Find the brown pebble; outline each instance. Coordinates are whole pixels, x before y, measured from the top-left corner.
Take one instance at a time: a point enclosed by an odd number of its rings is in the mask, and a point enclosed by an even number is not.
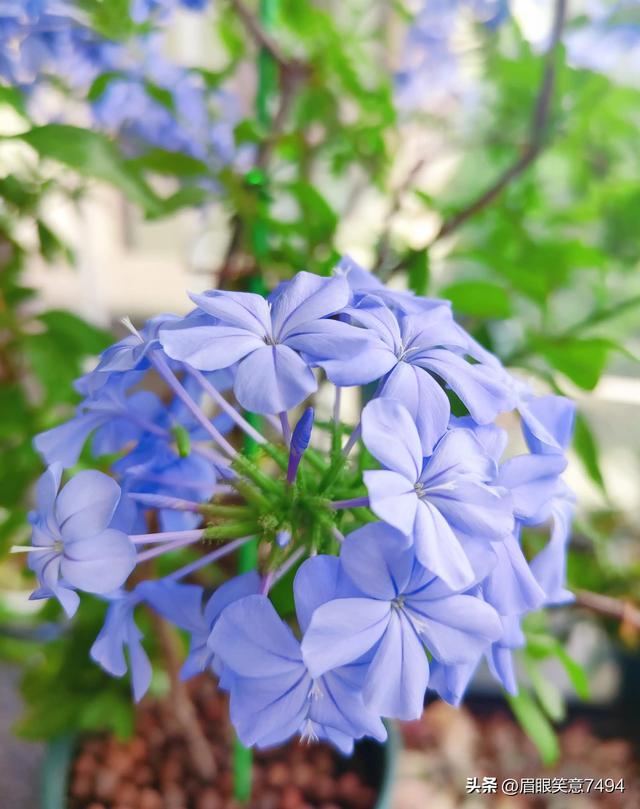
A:
[[[116,803],[129,804],[136,806],[139,800],[139,790],[134,784],[128,781],[121,781],[116,788],[114,794],[114,799]]]
[[[87,805],[86,809],[105,809],[105,808],[104,804],[95,802],[90,803],[92,804]]]
[[[181,787],[173,783],[169,783],[161,790],[164,798],[164,803],[165,809],[186,809],[187,803],[186,795]]]
[[[84,752],[76,758],[74,765],[74,771],[78,774],[93,774],[96,768],[96,761],[93,755]]]
[[[196,801],[196,809],[222,809],[223,805],[223,799],[215,789],[211,787],[212,788],[206,788],[201,792]]]
[[[134,773],[134,781],[137,786],[149,786],[153,784],[155,779],[154,771],[150,766],[141,763],[136,769]]]
[[[101,800],[109,801],[112,800],[116,787],[119,781],[119,774],[107,769],[101,769],[96,776],[94,793]]]
[[[336,797],[337,789],[337,784],[334,777],[325,774],[315,777],[309,788],[310,795],[319,801],[330,801]]]
[[[308,788],[313,783],[315,776],[314,768],[309,763],[300,763],[293,771],[293,782],[299,787],[304,790]]]
[[[343,799],[351,801],[357,796],[360,790],[361,786],[360,780],[356,774],[352,772],[344,772],[338,780],[338,793]]]
[[[290,781],[290,771],[286,763],[280,761],[276,761],[269,765],[267,772],[267,783],[275,787],[282,787]]]
[[[177,782],[182,779],[184,772],[181,762],[175,758],[168,758],[163,763],[160,772],[160,778],[162,782]]]
[[[293,785],[288,785],[283,788],[281,795],[280,802],[281,809],[299,809],[300,805],[302,802],[302,795],[299,789]]]
[[[158,791],[148,788],[143,788],[140,793],[139,802],[139,809],[163,809],[164,803],[162,796]]]
[[[85,800],[89,798],[93,793],[93,778],[89,775],[80,774],[75,776],[71,782],[70,792],[72,796]]]

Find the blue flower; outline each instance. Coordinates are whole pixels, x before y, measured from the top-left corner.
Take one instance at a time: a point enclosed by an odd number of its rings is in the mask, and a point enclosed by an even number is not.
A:
[[[418,563],[411,548],[404,547],[401,535],[383,523],[365,525],[348,536],[342,546],[340,560],[346,574],[360,591],[360,595],[334,599],[318,607],[314,612],[302,643],[304,659],[314,677],[368,655],[363,691],[364,703],[385,716],[405,719],[417,718],[422,712],[424,693],[428,683],[429,669],[425,646],[434,657],[445,664],[472,661],[502,634],[502,627],[497,613],[482,599],[456,593]]]
[[[500,540],[512,533],[514,523],[511,503],[502,490],[490,485],[496,474],[495,462],[487,455],[471,430],[457,429],[450,430],[436,446],[431,456],[424,458],[418,431],[407,409],[398,400],[375,399],[365,407],[362,418],[363,440],[368,449],[385,469],[365,471],[363,477],[369,493],[370,505],[375,514],[402,532],[413,543],[418,560],[452,587],[461,589],[470,585],[477,578],[464,547],[464,537],[469,536],[486,540]]]
[[[330,318],[345,306],[349,297],[348,284],[342,279],[325,279],[302,271],[289,283],[281,285],[269,301],[253,293],[211,291],[207,294],[191,296],[198,306],[212,317],[210,325],[185,325],[184,329],[161,330],[160,339],[168,356],[188,363],[199,369],[210,371],[229,367],[237,362],[233,391],[241,405],[249,411],[270,414],[278,413],[295,407],[317,389],[317,382],[312,370],[313,365],[326,365],[327,359],[339,367],[344,358],[358,352],[366,362],[368,355],[363,352],[368,344],[362,331]]]
[[[80,472],[58,492],[62,471],[60,464],[54,464],[40,478],[36,491],[37,508],[29,517],[33,527],[32,543],[34,548],[29,554],[29,565],[35,572],[41,585],[32,598],[56,596],[69,616],[74,613],[78,605],[78,596],[71,590],[78,589],[97,594],[107,594],[121,586],[136,565],[136,551],[127,534],[111,526],[121,497],[120,488],[114,480],[94,470]]]
[[[280,618],[266,596],[254,595],[237,601],[225,609],[211,635],[210,645],[216,649],[225,667],[224,685],[230,692],[231,718],[243,744],[265,747],[280,743],[297,733],[308,739],[326,738],[346,754],[351,752],[354,739],[368,734],[382,740],[386,737],[386,732],[378,716],[364,705],[360,690],[352,684],[344,672],[334,672],[315,679],[311,677],[303,660],[299,643],[288,626]],[[297,581],[307,580],[296,589],[296,606],[301,591],[314,591],[319,577],[321,584],[335,584],[335,570],[325,569],[324,560],[308,560],[298,573]],[[298,613],[303,628],[306,613]]]
[[[114,597],[109,606],[104,624],[90,650],[90,657],[112,676],[122,677],[130,667],[134,700],[139,701],[147,691],[151,681],[152,673],[151,663],[142,645],[143,634],[135,622],[135,609],[142,599],[135,590],[128,593],[121,593]],[[126,649],[129,666],[125,654]]]
[[[366,362],[357,362],[357,358],[334,369],[331,363],[322,363],[335,384],[353,384],[353,378],[360,383],[383,377],[380,395],[402,400],[419,427],[425,453],[429,453],[448,427],[451,409],[447,395],[436,379],[442,379],[461,399],[477,423],[490,423],[498,413],[512,409],[513,393],[505,382],[504,373],[486,362],[473,341],[454,321],[448,308],[439,306],[422,313],[395,313],[374,296],[367,296],[345,311],[355,320],[362,325],[371,339],[378,338],[368,350]],[[475,364],[467,361],[466,355],[478,356]],[[377,370],[372,378],[371,369]]]

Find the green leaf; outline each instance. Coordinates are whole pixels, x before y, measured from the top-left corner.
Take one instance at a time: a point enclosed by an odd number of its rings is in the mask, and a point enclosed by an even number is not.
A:
[[[534,659],[525,657],[525,667],[535,693],[541,706],[547,715],[555,722],[559,722],[563,720],[566,714],[566,706],[561,692],[557,686],[543,674]]]
[[[149,216],[158,215],[163,212],[163,203],[147,183],[136,168],[125,161],[112,141],[100,133],[65,124],[50,124],[29,130],[15,137],[19,138],[34,148],[42,158],[50,159],[60,162],[84,176],[104,181],[118,188],[129,200],[138,205]]]
[[[589,699],[590,693],[590,689],[587,674],[584,668],[571,657],[560,643],[556,642],[557,644],[554,650],[555,655],[563,666],[577,695],[583,700]]]
[[[588,422],[582,413],[578,412],[576,415],[575,427],[573,441],[573,447],[590,479],[606,494],[606,489],[604,479],[601,471],[598,454],[598,448],[592,431]]]
[[[552,366],[570,379],[577,386],[586,390],[592,390],[597,384],[606,366],[609,352],[613,348],[611,341],[601,338],[559,338],[554,341],[547,341],[538,337],[536,344],[539,351]]]
[[[427,294],[429,282],[429,255],[427,249],[410,251],[403,260],[402,264],[406,268],[408,277],[408,286],[415,294],[423,296]]]
[[[515,696],[507,694],[507,699],[516,718],[523,729],[537,748],[544,764],[550,766],[558,759],[560,750],[557,736],[551,724],[531,695],[526,691],[522,690]]]
[[[112,343],[112,338],[109,333],[89,323],[71,312],[64,310],[48,310],[37,317],[46,326],[50,337],[55,340],[66,340],[75,346],[77,354],[83,357],[98,354]]]
[[[137,157],[126,161],[127,166],[136,170],[150,171],[171,176],[186,177],[201,177],[209,174],[210,170],[204,162],[184,153],[173,152],[159,148],[154,148]]]
[[[471,281],[463,281],[447,286],[441,291],[441,295],[451,301],[455,310],[460,314],[474,317],[503,319],[511,316],[512,312],[511,302],[507,293],[503,287],[490,282],[469,280]]]
[[[26,117],[27,113],[24,96],[21,91],[14,87],[4,85],[0,85],[0,104],[5,104],[10,106],[18,113]]]

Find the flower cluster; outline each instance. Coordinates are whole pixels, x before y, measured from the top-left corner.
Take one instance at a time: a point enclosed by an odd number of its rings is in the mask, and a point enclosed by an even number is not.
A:
[[[133,21],[142,25],[129,39],[114,41],[106,38],[91,27],[89,18],[76,3],[65,0],[31,0],[25,4],[0,1],[0,77],[25,92],[31,114],[38,120],[51,119],[51,92],[47,93],[43,103],[37,91],[40,87],[65,89],[75,101],[88,102],[86,110],[95,127],[118,137],[127,153],[137,154],[153,146],[204,160],[211,169],[219,169],[235,158],[234,128],[241,118],[236,99],[229,94],[209,87],[202,73],[182,67],[166,58],[163,31],[171,11],[179,6],[200,13],[209,5],[207,0],[135,0],[131,9]],[[65,105],[65,109],[52,116],[66,118],[68,109],[75,111],[75,105]]]
[[[184,677],[211,669],[230,696],[231,718],[244,745],[269,746],[295,735],[327,739],[347,754],[359,737],[385,738],[384,718],[417,718],[428,687],[457,704],[482,658],[507,691],[517,690],[511,653],[525,643],[520,621],[527,612],[571,599],[563,584],[573,495],[561,479],[573,425],[574,405],[559,396],[536,397],[454,321],[449,304],[388,289],[348,258],[328,278],[301,272],[265,297],[248,292],[212,291],[191,297],[197,307],[184,318],[160,315],[107,350],[94,370],[76,382],[84,398],[74,419],[37,436],[36,447],[50,465],[38,488],[29,561],[40,582],[33,598],[56,597],[70,616],[79,607],[79,590],[109,601],[106,621],[91,651],[93,659],[116,677],[131,669],[134,696],[139,700],[149,685],[152,670],[135,617],[139,607],[154,610],[191,636]],[[258,569],[232,576],[211,592],[207,586],[207,568],[252,541],[258,545]],[[498,414],[518,410],[528,452],[504,459],[508,433],[494,423]],[[550,527],[548,542],[532,557],[524,554],[520,533],[525,526]],[[75,465],[84,448],[112,472],[79,471],[60,489],[61,475]],[[334,386],[333,412],[314,415],[313,395]],[[291,612],[270,596],[275,586],[294,589]],[[357,400],[360,417],[343,424],[342,413]],[[135,584],[126,584],[135,567]]]

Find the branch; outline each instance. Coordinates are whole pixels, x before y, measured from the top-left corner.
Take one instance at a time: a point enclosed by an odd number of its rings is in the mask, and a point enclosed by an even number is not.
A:
[[[537,158],[544,147],[554,90],[556,85],[558,48],[566,20],[567,8],[567,0],[556,0],[554,16],[549,45],[545,57],[542,80],[532,115],[528,142],[519,156],[489,187],[464,208],[443,223],[428,247],[452,233],[477,213],[485,208],[501,195],[505,188],[525,171]]]
[[[166,705],[167,711],[175,721],[184,738],[195,769],[202,780],[211,783],[216,779],[217,767],[212,747],[200,724],[196,709],[185,684],[180,677],[180,641],[176,631],[161,617],[151,610],[152,619],[155,627],[160,648],[168,672],[170,683],[169,699]]]
[[[596,593],[581,590],[577,592],[576,596],[575,605],[620,621],[625,625],[640,631],[640,610],[628,601]]]
[[[281,69],[285,69],[290,65],[290,61],[282,51],[277,42],[267,33],[251,10],[243,0],[230,0],[231,4],[244,24],[247,30],[258,46],[268,52]]]
[[[391,226],[396,215],[401,210],[402,202],[404,195],[411,186],[418,175],[426,163],[426,157],[422,156],[412,167],[404,179],[394,192],[389,210],[385,218],[384,229],[378,244],[375,261],[371,271],[376,274],[380,274],[389,257],[390,251]]]

